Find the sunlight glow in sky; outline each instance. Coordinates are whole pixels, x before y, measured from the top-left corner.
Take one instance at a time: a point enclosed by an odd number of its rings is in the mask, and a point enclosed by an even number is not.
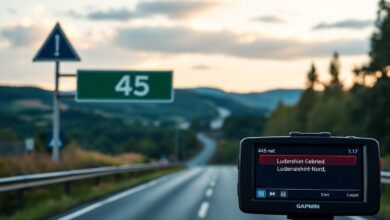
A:
[[[92,0],[42,1],[15,0],[3,2],[0,12],[0,84],[23,85],[34,85],[52,89],[53,85],[54,63],[31,63],[33,57],[57,21],[59,21],[82,59],[79,63],[61,63],[62,72],[74,72],[78,69],[165,69],[174,70],[174,80],[176,88],[205,86],[221,88],[228,91],[242,92],[261,91],[277,88],[301,88],[305,86],[306,74],[312,61],[316,64],[322,80],[328,80],[328,65],[332,53],[337,50],[341,55],[342,73],[341,78],[348,86],[353,82],[351,69],[366,62],[370,36],[374,30],[374,23],[378,2],[374,0],[315,0],[239,0],[167,0],[130,1],[122,0],[98,1]],[[75,89],[75,83],[71,80],[65,80],[62,85],[62,89]]]

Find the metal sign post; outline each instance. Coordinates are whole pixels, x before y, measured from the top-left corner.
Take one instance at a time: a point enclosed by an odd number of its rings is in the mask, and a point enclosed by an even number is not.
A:
[[[81,61],[77,53],[76,53],[62,29],[59,23],[57,23],[52,31],[41,48],[36,55],[33,60],[34,62],[39,61],[55,61],[55,85],[53,95],[53,140],[49,142],[52,148],[52,157],[53,161],[58,162],[60,159],[60,153],[59,149],[62,144],[60,140],[60,99],[59,86],[61,74],[60,73],[60,61]],[[65,74],[65,76],[69,76],[69,74]]]
[[[59,151],[60,145],[59,137],[60,127],[60,109],[59,88],[59,61],[55,61],[55,88],[53,94],[53,137],[52,156],[52,160],[58,162],[60,159],[60,155]]]

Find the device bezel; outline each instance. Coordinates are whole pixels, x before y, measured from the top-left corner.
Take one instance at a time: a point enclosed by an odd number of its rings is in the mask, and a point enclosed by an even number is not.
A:
[[[256,137],[246,138],[241,141],[240,146],[238,181],[239,207],[244,212],[248,213],[271,214],[284,214],[289,215],[294,214],[305,215],[311,215],[315,214],[324,215],[371,215],[375,214],[379,211],[380,199],[380,181],[379,158],[379,143],[374,139],[367,138],[329,137],[301,136],[283,136],[281,137]],[[284,144],[327,145],[334,147],[342,145],[356,145],[363,146],[364,151],[363,158],[364,162],[363,167],[364,172],[363,177],[364,201],[325,201],[321,200],[315,201],[277,200],[254,200],[252,192],[254,188],[254,149],[258,144],[286,145]],[[314,204],[319,204],[321,209],[296,209],[297,203]]]

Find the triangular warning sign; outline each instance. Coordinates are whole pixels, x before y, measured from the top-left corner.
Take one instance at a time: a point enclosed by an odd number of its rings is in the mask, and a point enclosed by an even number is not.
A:
[[[77,53],[72,46],[62,29],[59,23],[57,23],[52,31],[46,40],[43,45],[34,58],[33,61],[80,61],[80,58]]]

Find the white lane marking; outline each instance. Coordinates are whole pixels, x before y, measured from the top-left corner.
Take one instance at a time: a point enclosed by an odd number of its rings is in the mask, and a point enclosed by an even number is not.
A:
[[[144,184],[117,194],[107,198],[99,202],[97,202],[79,210],[62,217],[57,220],[70,220],[78,217],[86,213],[98,208],[102,206],[120,199],[138,192],[150,187],[158,184],[168,179],[168,176],[164,176],[154,180],[153,180]],[[188,172],[186,176],[182,178],[189,178],[195,175],[201,171],[200,169],[193,169],[192,171]]]
[[[214,185],[216,184],[214,180],[210,182],[210,186],[212,187],[216,186]]]
[[[206,197],[211,197],[213,193],[213,189],[209,188],[208,188],[206,192]]]
[[[356,216],[349,216],[347,217],[353,220],[365,220],[367,219],[362,217]]]
[[[209,206],[209,203],[207,202],[203,202],[200,207],[199,211],[198,212],[198,217],[200,218],[204,218],[206,217]]]
[[[154,181],[126,191],[118,194],[96,203],[79,210],[73,213],[68,215],[61,218],[58,219],[60,220],[69,220],[80,216],[95,209],[111,202],[115,201],[119,199],[135,193],[145,189],[151,186],[155,185],[163,180],[159,181]]]

